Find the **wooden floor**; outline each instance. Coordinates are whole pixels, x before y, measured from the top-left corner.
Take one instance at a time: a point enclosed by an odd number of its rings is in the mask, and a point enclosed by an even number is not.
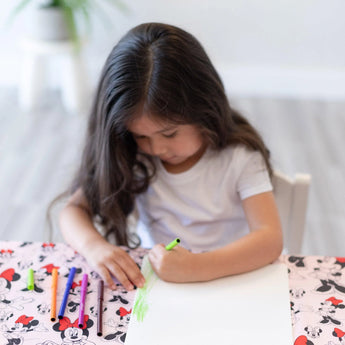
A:
[[[326,102],[306,100],[298,100],[237,98],[232,100],[232,104],[251,120],[262,134],[271,150],[274,167],[292,175],[298,171],[312,174],[312,183],[309,198],[309,204],[303,253],[308,254],[345,256],[345,156],[344,152],[345,136],[345,102]],[[80,148],[84,133],[86,116],[75,116],[65,113],[57,94],[48,94],[41,109],[32,113],[24,113],[18,108],[16,89],[2,89],[0,93],[0,240],[48,240],[48,232],[45,220],[47,206],[51,200],[67,186],[78,161]],[[55,241],[59,239],[55,230]]]

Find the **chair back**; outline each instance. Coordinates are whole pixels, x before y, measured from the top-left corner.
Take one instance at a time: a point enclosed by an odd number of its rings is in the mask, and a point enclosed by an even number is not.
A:
[[[274,171],[273,180],[272,180],[276,202],[280,216],[283,231],[284,245],[284,252],[291,254],[301,254],[302,250],[307,209],[309,189],[311,180],[311,175],[298,173],[292,178],[278,171]]]

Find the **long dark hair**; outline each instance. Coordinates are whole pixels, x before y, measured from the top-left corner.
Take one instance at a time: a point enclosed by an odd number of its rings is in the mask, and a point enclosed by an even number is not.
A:
[[[264,157],[268,170],[272,172],[269,160],[269,153],[260,136],[244,117],[230,107],[220,78],[200,43],[190,34],[176,27],[158,23],[149,23],[137,26],[128,32],[111,51],[103,69],[89,119],[87,136],[80,166],[71,188],[71,194],[80,188],[87,199],[93,218],[98,219],[104,228],[106,237],[114,234],[118,245],[130,245],[130,240],[127,230],[127,217],[133,211],[135,195],[146,191],[155,170],[149,158],[145,161],[140,157],[135,141],[126,126],[139,110],[143,109],[159,119],[176,123],[197,125],[203,132],[212,148],[220,150],[230,145],[242,143],[251,149],[260,151]]]

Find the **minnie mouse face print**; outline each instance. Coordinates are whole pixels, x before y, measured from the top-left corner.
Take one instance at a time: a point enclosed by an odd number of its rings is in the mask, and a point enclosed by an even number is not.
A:
[[[93,322],[88,315],[84,315],[84,321],[82,329],[78,327],[79,321],[77,318],[73,323],[68,317],[65,317],[53,325],[53,330],[60,333],[61,339],[62,342],[58,344],[50,340],[47,340],[38,345],[95,345],[95,343],[88,340],[89,333],[89,329],[93,326]]]

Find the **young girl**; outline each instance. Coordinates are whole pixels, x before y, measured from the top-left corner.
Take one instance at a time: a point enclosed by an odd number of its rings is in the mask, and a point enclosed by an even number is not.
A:
[[[127,290],[143,286],[145,281],[137,265],[120,245],[130,246],[136,238],[128,232],[128,218],[136,210],[139,216],[138,233],[145,247],[153,247],[149,253],[149,259],[154,270],[161,279],[174,282],[205,281],[253,270],[272,262],[280,255],[282,248],[282,237],[279,218],[272,191],[270,177],[272,170],[269,161],[269,153],[259,135],[247,121],[230,107],[221,80],[201,45],[193,36],[176,27],[157,23],[138,25],[128,32],[112,50],[103,69],[88,125],[88,131],[80,167],[73,184],[69,201],[60,216],[60,226],[65,240],[87,259],[111,288],[116,288],[111,276],[116,277]],[[163,246],[177,237],[181,238],[181,244],[169,252]],[[116,246],[105,240],[110,236],[115,236]],[[97,222],[105,232],[103,237],[96,227]]]

